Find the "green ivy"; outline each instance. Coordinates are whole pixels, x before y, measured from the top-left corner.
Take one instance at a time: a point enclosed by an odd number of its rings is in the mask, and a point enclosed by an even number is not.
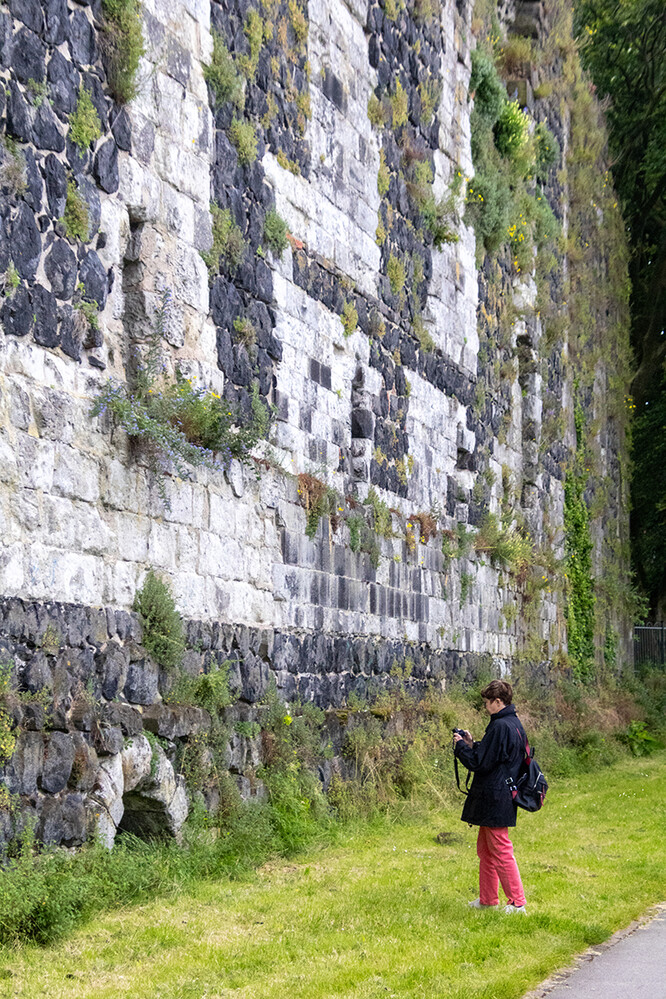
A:
[[[587,479],[585,467],[584,416],[581,405],[577,405],[575,410],[576,450],[573,462],[566,479],[564,490],[564,518],[567,594],[565,610],[567,621],[568,648],[574,674],[581,682],[590,682],[595,676],[594,656],[595,602],[591,555],[593,547],[589,526],[590,517],[584,495]]]

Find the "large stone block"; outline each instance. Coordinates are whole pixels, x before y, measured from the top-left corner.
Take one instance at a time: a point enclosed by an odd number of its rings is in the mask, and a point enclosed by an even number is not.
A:
[[[70,778],[75,755],[73,737],[63,732],[54,732],[46,739],[45,744],[41,782],[41,789],[48,793],[57,793],[66,787]]]
[[[145,728],[156,735],[171,740],[200,734],[207,731],[210,727],[210,714],[200,707],[185,705],[175,705],[153,704],[146,707],[142,715]]]
[[[42,773],[44,756],[44,738],[40,732],[22,732],[18,737],[12,758],[6,769],[5,776],[5,782],[10,793],[28,795],[35,793],[37,789],[37,785]]]
[[[128,668],[126,681],[124,687],[124,694],[128,701],[135,704],[148,705],[152,704],[159,698],[158,687],[159,670],[157,664],[149,657],[131,662]]]

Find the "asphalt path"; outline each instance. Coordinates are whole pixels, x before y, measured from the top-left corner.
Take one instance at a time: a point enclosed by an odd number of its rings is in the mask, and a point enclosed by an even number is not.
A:
[[[573,969],[568,969],[530,993],[524,999],[626,999],[666,999],[666,903],[662,903],[653,917],[633,924],[627,929],[619,932],[603,945],[591,949],[580,958]]]

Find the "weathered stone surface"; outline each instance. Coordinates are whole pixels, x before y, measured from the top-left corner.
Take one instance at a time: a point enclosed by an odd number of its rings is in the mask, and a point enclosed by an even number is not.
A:
[[[76,9],[70,19],[70,29],[68,45],[73,61],[80,66],[87,66],[93,63],[97,56],[97,48],[94,30],[84,11]]]
[[[111,129],[119,149],[129,152],[131,149],[131,124],[129,116],[125,109],[121,109],[112,120]]]
[[[36,212],[41,211],[42,194],[44,185],[32,150],[27,146],[23,152],[26,165],[26,190],[23,197],[27,204]]]
[[[45,179],[47,198],[51,217],[55,219],[62,217],[65,208],[67,193],[67,178],[65,170],[59,159],[52,154],[45,158],[43,168]]]
[[[147,705],[153,704],[158,696],[158,680],[159,672],[157,664],[151,659],[147,658],[131,662],[128,668],[127,677],[124,688],[124,695],[129,702],[138,704]]]
[[[12,67],[15,77],[26,86],[31,79],[40,83],[45,79],[45,65],[46,47],[39,37],[32,31],[22,27],[16,34],[13,41]]]
[[[59,50],[55,50],[50,60],[47,71],[47,80],[54,110],[61,119],[66,120],[68,116],[75,111],[80,80],[80,76],[73,64],[66,59]]]
[[[116,829],[122,818],[124,809],[123,802],[124,781],[121,755],[117,754],[106,758],[100,762],[94,785],[90,794],[91,799],[99,805],[101,821],[99,827],[100,833],[108,846],[112,845]]]
[[[44,749],[44,740],[42,734],[38,732],[21,732],[17,738],[16,745],[12,758],[5,771],[5,782],[10,793],[28,795],[33,794],[37,789],[37,784],[42,772]]]
[[[54,732],[46,739],[45,744],[42,773],[40,782],[42,790],[51,793],[56,793],[64,789],[69,781],[75,754],[75,749],[72,736],[61,732]]]
[[[101,678],[102,694],[108,700],[114,700],[123,690],[127,676],[127,672],[129,665],[129,655],[127,650],[122,646],[112,641],[95,656],[96,668]]]
[[[153,754],[152,746],[144,735],[136,735],[128,740],[122,752],[122,763],[124,778],[124,793],[134,790],[140,782],[149,777],[150,773]]]
[[[15,80],[9,80],[7,107],[7,129],[9,134],[23,142],[32,142],[32,125],[27,103],[22,94]]]
[[[106,303],[107,293],[107,275],[106,270],[102,264],[98,255],[94,250],[90,250],[81,261],[79,273],[79,278],[84,287],[84,297],[89,301],[94,301],[101,310]]]
[[[80,732],[72,732],[71,737],[74,748],[74,754],[69,781],[69,786],[78,791],[87,792],[91,790],[95,783],[99,764],[98,758],[95,750],[85,736]]]
[[[8,0],[8,6],[13,16],[27,27],[38,34],[41,33],[44,27],[44,19],[42,11],[38,5],[30,0]]]
[[[51,289],[57,298],[67,300],[71,298],[75,290],[77,277],[77,260],[73,251],[65,240],[56,240],[52,245],[45,258],[45,273],[51,285]]]
[[[119,727],[124,736],[131,737],[141,733],[143,725],[141,713],[135,708],[128,704],[116,702],[112,702],[103,706],[101,713],[101,720],[110,725]]]
[[[161,737],[171,740],[202,733],[208,730],[210,726],[210,715],[204,709],[192,706],[177,705],[151,704],[143,711],[143,722],[146,729]]]
[[[47,42],[52,45],[60,45],[67,39],[69,28],[69,16],[67,0],[42,0],[42,5],[44,9],[45,21],[46,27],[45,36]]]
[[[120,726],[112,726],[100,720],[93,730],[93,745],[99,757],[114,755],[121,752],[123,745],[123,735]]]
[[[52,691],[53,687],[53,679],[52,672],[45,654],[41,651],[35,653],[31,658],[25,667],[22,673],[22,682],[26,689],[32,693],[36,693],[42,690]]]
[[[33,325],[33,317],[31,297],[27,288],[19,287],[15,292],[6,298],[0,309],[0,317],[5,333],[14,336],[24,336],[31,332]]]
[[[35,221],[34,214],[30,207],[25,203],[21,203],[11,226],[10,243],[12,259],[20,276],[28,281],[34,279],[42,247],[40,233]]]
[[[37,283],[33,288],[32,295],[32,302],[34,318],[34,329],[33,333],[35,342],[43,346],[52,348],[57,346],[59,342],[57,315],[57,305],[55,295]]]
[[[116,143],[112,138],[101,145],[95,157],[94,164],[94,174],[100,187],[108,193],[114,193],[118,188],[119,183],[118,162],[118,153]]]
[[[135,789],[125,794],[125,810],[122,822],[122,828],[142,837],[161,836],[178,836],[188,813],[187,799],[183,779],[175,775],[171,764],[160,746],[156,745],[153,751],[153,758],[152,772],[139,781]]]
[[[38,149],[62,152],[65,147],[65,139],[59,128],[58,121],[52,110],[48,101],[42,101],[35,115],[33,123],[33,140]]]

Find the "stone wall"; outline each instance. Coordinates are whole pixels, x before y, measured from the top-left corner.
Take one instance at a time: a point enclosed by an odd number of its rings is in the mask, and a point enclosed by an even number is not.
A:
[[[234,688],[242,705],[256,705],[274,674],[281,695],[337,707],[349,694],[385,681],[395,664],[410,660],[414,685],[472,674],[481,660],[503,671],[534,637],[544,662],[567,645],[562,591],[547,583],[529,595],[522,580],[473,549],[451,559],[445,541],[513,503],[537,543],[561,556],[565,468],[574,444],[571,381],[542,347],[534,281],[503,266],[500,294],[489,287],[489,268],[476,268],[474,231],[462,221],[465,178],[471,178],[469,74],[473,41],[471,0],[443,0],[439,16],[423,24],[410,8],[392,21],[378,2],[311,0],[300,8],[307,36],[286,1],[273,0],[256,9],[274,28],[265,32],[255,71],[246,85],[245,112],[256,128],[258,158],[244,167],[228,135],[234,110],[217,104],[204,78],[216,30],[236,57],[250,56],[244,0],[146,0],[142,11],[145,43],[136,98],[123,108],[111,98],[105,71],[101,2],[11,0],[0,13],[0,105],[6,137],[4,162],[23,157],[26,183],[3,186],[0,272],[17,271],[18,287],[7,285],[0,313],[0,587],[3,635],[19,689],[32,695],[43,689],[62,707],[43,719],[30,701],[14,705],[22,734],[6,782],[38,814],[42,838],[79,843],[96,824],[110,842],[123,813],[157,810],[175,832],[184,816],[183,792],[165,756],[155,788],[141,735],[155,703],[161,720],[162,673],[146,656],[131,605],[149,567],[170,580],[179,609],[190,622],[188,670],[208,669],[213,655],[236,662]],[[236,461],[225,471],[197,471],[187,482],[167,473],[163,491],[130,441],[90,406],[109,378],[125,382],[135,350],[145,345],[164,290],[172,294],[165,337],[168,374],[177,368],[248,413],[253,381],[277,413],[271,444],[259,452],[258,475]],[[455,240],[433,245],[401,169],[406,157],[431,164],[435,197],[450,195]],[[200,253],[211,247],[210,201],[231,212],[248,244],[239,269],[209,272]],[[297,474],[307,472],[326,482],[341,497],[340,517],[323,518],[311,538]],[[373,552],[352,544],[351,513],[373,526],[370,490],[391,509],[392,537],[376,537]],[[69,134],[82,87],[88,92],[101,122],[101,136],[82,151]],[[408,102],[406,122],[399,130],[370,124],[368,101],[396,95],[398,80]],[[287,222],[292,240],[280,258],[262,246],[264,214],[273,207]],[[68,238],[62,219],[72,186],[88,206],[88,238]],[[564,433],[547,447],[540,447],[545,403],[562,408]],[[501,357],[492,338],[509,302],[519,310]],[[549,194],[557,214],[566,215],[566,194],[552,174]],[[257,344],[248,347],[233,325],[241,317],[253,322]],[[566,149],[567,122],[543,104]],[[430,83],[440,92],[430,118],[422,108]],[[493,385],[490,372],[509,357],[512,369]],[[416,514],[432,514],[438,533],[423,532]],[[359,322],[346,332],[341,317],[352,304]],[[43,639],[51,622],[58,647],[44,652]],[[384,194],[377,187],[382,163],[392,174]],[[206,722],[187,716],[179,739]],[[404,267],[404,287],[391,278],[394,259]],[[608,439],[609,463],[623,442]],[[84,711],[88,689],[97,710]]]

